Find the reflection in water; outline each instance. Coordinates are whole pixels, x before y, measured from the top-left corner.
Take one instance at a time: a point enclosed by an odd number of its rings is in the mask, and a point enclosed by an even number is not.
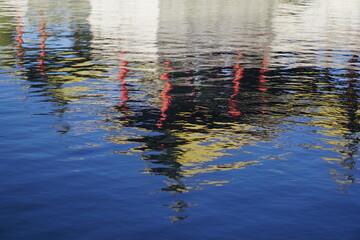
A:
[[[129,150],[150,163],[144,172],[165,176],[174,182],[161,189],[173,192],[181,192],[200,187],[205,183],[217,185],[225,180],[210,181],[204,180],[196,186],[187,186],[184,182],[199,174],[238,169],[261,163],[261,157],[252,160],[227,162],[216,161],[247,145],[272,141],[281,129],[281,123],[292,123],[291,117],[305,117],[307,121],[300,123],[320,126],[325,130],[319,130],[325,142],[335,145],[335,149],[344,147],[341,140],[334,142],[333,137],[350,138],[348,132],[357,132],[357,102],[356,82],[358,65],[358,58],[354,52],[348,66],[336,63],[337,56],[328,55],[328,45],[324,53],[314,51],[311,46],[319,43],[310,37],[302,42],[301,48],[293,48],[292,40],[283,36],[283,29],[287,29],[286,20],[293,18],[291,12],[305,16],[314,10],[307,4],[277,3],[273,1],[260,1],[263,8],[250,18],[250,6],[243,1],[222,3],[215,0],[210,9],[204,9],[201,2],[193,1],[152,1],[143,6],[141,1],[126,2],[120,1],[106,3],[92,0],[90,14],[71,20],[64,17],[61,22],[74,21],[78,24],[67,29],[70,34],[63,37],[59,33],[67,28],[55,24],[61,17],[61,13],[48,17],[37,10],[37,18],[40,22],[38,36],[40,45],[37,56],[30,32],[24,32],[21,17],[17,16],[16,38],[19,63],[24,63],[28,77],[33,83],[34,93],[53,98],[55,103],[63,106],[55,112],[75,111],[72,105],[90,103],[103,104],[103,94],[98,90],[104,86],[100,81],[107,79],[115,83],[113,75],[117,73],[117,81],[120,85],[120,101],[117,105],[118,111],[108,113],[105,122],[112,121],[114,126],[105,125],[100,127],[109,130],[108,141],[120,144],[135,142],[142,145]],[[327,67],[313,67],[315,62],[324,55]],[[132,130],[149,132],[143,135],[134,134]],[[226,23],[221,28],[217,25],[218,19]],[[89,27],[82,22],[88,15]],[[245,6],[234,11],[234,4]],[[120,5],[123,14],[115,14]],[[298,28],[303,23],[292,20]],[[211,19],[209,24],[203,24],[206,19]],[[34,23],[29,19],[29,29]],[[323,158],[332,163],[333,158]],[[115,25],[116,22],[132,23]],[[89,30],[94,37],[90,41]],[[24,39],[28,39],[28,45],[24,45]],[[341,155],[346,150],[337,150]],[[290,42],[283,45],[284,39]],[[35,57],[38,64],[33,65]]]
[[[159,129],[163,128],[163,122],[167,120],[167,112],[170,106],[171,102],[171,98],[172,98],[168,93],[173,89],[171,84],[169,81],[169,73],[165,73],[160,76],[160,79],[166,81],[165,83],[165,87],[162,91],[161,93],[161,97],[163,100],[161,108],[161,117],[157,124],[157,126]],[[169,62],[165,62],[166,68],[168,70],[173,70],[175,69],[170,66],[172,64]]]
[[[170,218],[173,224],[174,223],[175,223],[183,220],[189,217],[187,216],[189,215],[184,215],[187,208],[190,207],[194,206],[194,204],[190,204],[185,202],[182,200],[176,200],[172,202],[172,205],[164,205],[164,206],[169,208],[173,210],[174,211],[180,215],[178,216],[171,216]]]
[[[39,71],[42,76],[46,75],[45,68],[45,63],[44,65],[46,53],[46,45],[47,35],[45,31],[46,24],[42,19],[40,26],[41,27],[37,30],[39,31],[41,40],[40,41],[40,52],[39,57],[37,60],[38,62],[37,71]]]
[[[133,83],[138,89],[127,92],[137,97],[137,102],[127,102],[132,114],[115,116],[112,121],[119,124],[118,134],[111,134],[109,141],[121,144],[135,142],[139,142],[142,146],[133,148],[131,152],[138,153],[150,164],[144,172],[166,176],[171,180],[166,187],[160,189],[175,192],[182,192],[208,184],[218,185],[228,181],[220,180],[214,181],[204,180],[199,184],[187,186],[184,182],[201,173],[206,173],[243,168],[254,164],[258,164],[258,160],[212,163],[216,160],[228,155],[229,149],[239,149],[243,145],[253,144],[258,141],[266,141],[271,138],[266,127],[249,124],[252,120],[250,115],[257,116],[258,112],[264,112],[265,87],[264,66],[260,70],[256,68],[263,51],[250,53],[248,49],[244,50],[249,56],[241,63],[243,46],[239,46],[238,30],[230,28],[231,24],[224,25],[221,33],[212,31],[213,26],[201,24],[207,19],[212,19],[211,15],[213,10],[225,8],[224,12],[214,16],[227,22],[231,21],[246,29],[256,22],[265,33],[269,16],[265,12],[250,20],[232,9],[232,4],[228,3],[217,6],[221,2],[215,1],[212,9],[204,10],[201,3],[194,1],[181,2],[175,1],[160,2],[160,16],[158,22],[154,21],[157,17],[150,14],[146,15],[147,22],[145,26],[147,43],[156,42],[158,50],[157,62],[164,63],[165,67],[155,66],[158,72],[163,68],[164,72],[154,76],[143,72],[143,77]],[[127,55],[128,68],[134,68],[139,72],[136,55],[148,51],[154,46],[150,46],[145,50],[139,48],[147,46],[142,43],[129,46],[127,42],[130,36],[124,35],[129,31],[125,25],[118,31],[122,34],[120,42],[116,38],[112,44],[117,45],[131,54]],[[247,103],[252,93],[248,91],[241,92],[241,81],[247,71],[245,88],[249,89],[251,85],[260,83],[257,103]],[[145,131],[158,131],[160,134],[129,137],[129,132],[123,130],[122,125]],[[113,30],[96,23],[95,36],[105,38],[111,35]],[[130,37],[143,36],[144,32],[136,29],[139,23],[137,19]],[[138,8],[129,18],[129,22],[138,18],[143,8]],[[154,94],[151,88],[152,82],[160,82],[157,86],[163,86],[163,89],[156,88]],[[160,28],[155,39],[152,34],[153,27]],[[189,9],[197,9],[198,15],[189,15]],[[95,14],[103,14],[105,19],[112,14],[102,11]],[[121,2],[122,8],[127,9],[132,4]],[[269,39],[259,37],[259,42],[254,44],[261,44]],[[105,10],[105,5],[100,6],[96,1],[92,5]],[[249,17],[248,9],[241,9],[242,13]],[[138,94],[144,89],[148,90],[146,95]],[[242,107],[247,115],[241,117]],[[252,80],[259,77],[259,83]],[[214,46],[221,51],[213,51]],[[233,88],[227,87],[231,81]],[[161,102],[156,101],[159,94]],[[206,41],[201,41],[206,34]],[[267,7],[273,3],[266,2]],[[196,16],[201,19],[190,19]],[[155,104],[148,106],[149,101]]]
[[[230,109],[228,113],[234,117],[235,118],[239,117],[241,114],[240,108],[239,110],[237,107],[237,102],[236,98],[239,94],[240,92],[241,84],[240,80],[244,77],[243,72],[244,74],[244,68],[240,66],[240,63],[238,63],[232,68],[236,69],[236,71],[234,75],[234,79],[232,80],[233,84],[232,88],[234,89],[234,93],[230,96]],[[243,55],[240,53],[238,53],[238,55]]]
[[[121,95],[121,101],[118,106],[122,110],[124,114],[127,110],[125,106],[125,104],[129,101],[128,90],[126,86],[126,82],[124,78],[126,77],[126,74],[130,71],[125,68],[128,64],[128,62],[121,59],[119,60],[121,64],[119,70],[119,74],[118,79],[121,83],[120,87]],[[125,54],[127,52],[120,52],[119,55]]]
[[[25,53],[23,50],[22,44],[25,42],[23,41],[22,37],[24,33],[23,30],[23,21],[22,21],[20,16],[16,16],[17,21],[16,32],[17,32],[16,39],[16,43],[15,47],[16,47],[17,54],[19,61],[19,67],[22,68],[23,66],[23,57]]]
[[[147,175],[162,181],[151,184],[150,189],[162,196],[160,205],[171,211],[171,221],[175,223],[190,219],[192,207],[198,204],[186,199],[197,192],[208,193],[219,189],[239,188],[225,195],[231,197],[249,181],[251,192],[265,192],[262,182],[264,178],[271,184],[269,172],[284,176],[288,188],[297,188],[299,179],[293,176],[318,176],[305,184],[318,187],[332,177],[343,193],[350,193],[357,183],[360,120],[358,79],[360,75],[359,46],[360,18],[354,7],[360,4],[354,0],[344,3],[334,0],[289,1],[261,0],[197,1],[193,0],[107,1],[94,0],[62,1],[12,1],[8,3],[0,1],[0,5],[7,8],[0,15],[10,14],[12,23],[0,35],[1,39],[12,39],[8,44],[1,42],[0,54],[5,57],[0,66],[3,76],[24,80],[19,83],[26,91],[24,98],[42,106],[31,110],[30,116],[53,117],[56,121],[55,127],[67,147],[51,149],[61,155],[69,149],[79,148],[67,160],[82,152],[86,161],[76,166],[84,172],[99,176],[106,162],[111,171],[117,170],[117,177],[131,186],[144,184],[138,179]],[[143,160],[140,168],[128,175],[116,161],[120,159],[126,162],[133,157]],[[125,192],[135,199],[140,193],[112,179],[110,192]],[[94,158],[115,160],[98,163],[94,162]],[[326,175],[320,173],[326,165]],[[110,178],[111,173],[104,173],[105,178]],[[255,193],[250,199],[259,199]],[[92,140],[84,143],[83,138]]]
[[[346,69],[348,72],[347,76],[348,78],[346,85],[344,95],[343,93],[344,99],[344,115],[346,119],[342,128],[345,129],[341,133],[343,139],[342,142],[336,144],[341,146],[341,150],[338,152],[342,154],[338,159],[324,158],[324,160],[331,162],[338,162],[346,172],[342,174],[337,173],[337,169],[331,169],[331,173],[335,176],[336,181],[343,185],[352,185],[355,181],[355,174],[356,158],[358,150],[359,138],[358,133],[360,129],[359,106],[358,100],[359,98],[357,91],[358,87],[356,82],[359,77],[358,69],[354,63],[359,62],[356,54],[354,54],[352,58],[348,60],[350,66]],[[331,133],[326,134],[332,135]]]

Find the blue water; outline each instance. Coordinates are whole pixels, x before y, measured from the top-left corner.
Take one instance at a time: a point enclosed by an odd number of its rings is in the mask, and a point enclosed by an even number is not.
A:
[[[54,1],[0,0],[0,239],[77,239],[184,239],[319,240],[360,240],[359,136],[360,127],[359,93],[360,59],[360,28],[359,1],[314,0],[302,1],[244,0],[212,1],[194,0],[164,0],[102,1],[98,0]]]

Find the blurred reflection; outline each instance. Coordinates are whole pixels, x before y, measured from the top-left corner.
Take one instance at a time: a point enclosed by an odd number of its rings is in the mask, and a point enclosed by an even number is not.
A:
[[[134,0],[130,1],[122,0],[109,0],[105,1],[97,0],[89,0],[91,11],[88,19],[93,37],[91,46],[94,59],[113,58],[114,48],[126,49],[127,53],[127,60],[132,62],[137,61],[141,62],[140,64],[146,66],[147,62],[154,62],[157,58],[157,50],[156,46],[158,26],[159,7],[158,9],[159,0]]]
[[[349,59],[349,66],[347,69],[348,85],[346,88],[344,95],[345,115],[347,119],[347,123],[345,123],[346,132],[343,133],[343,142],[340,149],[341,157],[338,159],[324,159],[333,162],[339,162],[339,163],[345,171],[339,171],[335,169],[331,169],[331,172],[336,180],[338,182],[342,185],[341,188],[342,190],[346,186],[352,185],[355,181],[356,159],[357,154],[359,149],[359,136],[358,134],[360,130],[359,100],[357,79],[359,79],[359,71],[356,67],[356,63],[359,63],[358,55],[355,52],[351,59]]]
[[[161,117],[157,124],[157,126],[159,129],[163,128],[163,122],[167,120],[167,116],[168,116],[167,112],[170,106],[171,102],[171,98],[172,98],[168,93],[173,89],[171,84],[169,81],[169,73],[165,73],[160,76],[161,81],[162,80],[165,80],[165,87],[162,91],[161,93],[161,97],[163,100],[161,108]],[[170,62],[165,62],[166,67],[165,68],[165,69],[169,70],[173,70],[175,69],[171,67],[170,68],[171,64]]]
[[[54,102],[54,112],[50,113],[61,117],[63,113],[69,110],[66,105],[70,103],[75,103],[83,99],[87,99],[101,95],[91,92],[95,85],[88,80],[92,77],[103,78],[101,75],[104,71],[104,67],[100,64],[96,65],[90,61],[89,54],[89,41],[91,38],[86,20],[90,10],[88,1],[83,0],[75,3],[71,1],[63,1],[62,3],[51,1],[42,1],[32,2],[25,5],[27,7],[19,7],[16,13],[17,25],[15,29],[17,34],[15,40],[19,66],[23,68],[27,79],[30,83],[29,88],[29,96],[39,98],[46,102]],[[82,7],[82,12],[78,12],[78,7]],[[54,11],[54,9],[59,9],[59,11]],[[62,8],[58,8],[61,4]],[[36,33],[33,29],[37,29]]]
[[[245,69],[239,65],[241,64],[239,63],[238,63],[232,68],[236,69],[234,76],[234,79],[232,80],[233,84],[232,88],[234,89],[234,93],[230,96],[230,108],[228,113],[234,117],[234,121],[235,120],[241,115],[241,112],[239,108],[238,110],[236,98],[239,94],[240,92],[241,84],[240,80],[245,76],[243,74]],[[239,56],[243,54],[239,53],[238,53]]]
[[[319,138],[335,146],[332,150],[339,154],[343,145],[330,139],[347,139],[348,128],[342,123],[357,112],[357,88],[355,83],[348,85],[347,101],[342,97],[343,85],[351,75],[357,74],[358,65],[355,54],[350,62],[354,63],[351,71],[338,58],[346,57],[345,53],[328,49],[338,49],[337,42],[347,42],[345,38],[333,43],[318,31],[326,22],[314,10],[319,11],[329,3],[324,1],[256,1],[249,5],[242,1],[213,1],[204,9],[202,1],[149,1],[145,7],[138,4],[142,1],[109,3],[93,0],[90,21],[94,38],[91,46],[94,59],[109,59],[108,71],[111,72],[113,51],[125,50],[119,71],[121,101],[117,107],[122,111],[109,114],[106,120],[114,125],[106,128],[110,131],[108,140],[117,144],[138,143],[142,146],[129,149],[130,153],[138,154],[149,163],[144,172],[168,177],[169,181],[161,190],[173,192],[184,192],[202,187],[206,184],[221,185],[228,180],[204,180],[193,183],[197,175],[243,168],[261,163],[261,156],[252,160],[241,161],[241,149],[245,146],[272,141],[282,131],[281,124],[302,124],[319,127]],[[221,162],[232,150],[237,150],[240,161]],[[321,8],[311,8],[315,2],[319,3]],[[336,24],[343,25],[340,18],[336,18]],[[304,26],[315,21],[315,27]],[[122,9],[122,14],[117,14],[116,9]],[[298,22],[299,16],[307,21]],[[350,108],[352,115],[343,110]],[[118,7],[108,8],[110,3]],[[298,36],[298,32],[303,32],[305,36]],[[344,70],[350,73],[343,76]],[[298,117],[302,120],[292,120]]]
[[[30,96],[55,104],[52,114],[64,121],[58,132],[64,134],[72,130],[80,135],[99,129],[107,131],[102,138],[118,145],[117,153],[137,155],[147,163],[142,172],[167,177],[163,186],[155,186],[162,191],[181,193],[209,185],[218,186],[230,182],[212,173],[249,168],[264,163],[262,143],[275,143],[285,131],[296,133],[298,126],[314,127],[315,143],[311,144],[307,135],[296,143],[303,148],[329,150],[329,154],[321,159],[331,164],[330,171],[341,188],[354,182],[359,140],[359,83],[359,44],[357,40],[359,29],[357,12],[349,5],[333,0],[287,1],[258,0],[202,1],[152,0],[114,1],[86,0],[57,2],[41,0],[27,3],[27,10],[19,10],[14,17],[12,46],[27,81]],[[189,204],[179,200],[167,206],[180,214],[173,221],[184,219],[188,216],[182,214]],[[245,156],[245,147],[259,145],[257,153],[247,151],[253,158]],[[273,148],[274,157],[286,154],[287,148]],[[83,117],[81,121],[76,119],[79,115]],[[350,23],[352,28],[345,27]]]
[[[258,126],[254,120],[262,110],[264,90],[265,70],[259,70],[262,66],[262,49],[254,50],[259,45],[272,40],[261,36],[268,31],[269,17],[265,11],[253,14],[255,9],[240,8],[247,5],[243,1],[223,3],[216,1],[212,2],[211,9],[203,9],[203,3],[195,1],[160,1],[159,18],[154,10],[142,17],[144,7],[132,8],[138,1],[130,3],[124,1],[120,3],[124,13],[115,17],[132,24],[124,24],[110,27],[115,19],[111,18],[114,8],[106,8],[107,4],[92,0],[93,12],[90,19],[95,37],[93,47],[97,53],[111,57],[112,46],[126,50],[126,70],[133,69],[139,73],[124,76],[132,85],[131,89],[121,88],[121,96],[131,94],[133,101],[122,101],[119,106],[127,105],[128,111],[110,118],[118,127],[117,134],[111,134],[109,141],[121,144],[136,142],[142,145],[134,148],[129,152],[141,153],[141,157],[148,162],[147,173],[166,176],[169,180],[166,187],[161,187],[162,191],[183,192],[209,184],[220,185],[227,182],[226,180],[204,180],[195,185],[185,183],[198,174],[239,169],[259,163],[259,160],[229,162],[213,162],[229,154],[230,149],[236,150],[246,145],[271,139],[273,130],[268,130],[261,122]],[[259,27],[258,39],[254,41],[249,39],[249,33],[241,33],[251,29],[253,24]],[[221,20],[224,24],[220,29],[211,24],[201,24],[209,20],[216,22]],[[260,97],[254,102],[248,98],[253,95],[253,85],[258,86],[255,94]],[[146,132],[143,136],[132,134],[128,127]],[[258,1],[263,3],[263,10],[272,5],[273,1]],[[143,59],[141,68],[138,62],[144,51],[148,55]],[[147,72],[144,68],[157,70],[155,75]],[[199,12],[195,15],[190,14],[189,10]],[[244,85],[245,91],[241,92],[242,80]],[[130,16],[125,9],[132,9]],[[213,12],[223,9],[218,15]],[[160,134],[149,134],[155,130]],[[97,21],[101,14],[103,21]],[[156,58],[149,58],[155,52]],[[241,28],[231,28],[232,24]],[[157,29],[154,37],[152,29]],[[268,125],[276,124],[276,119]],[[247,56],[243,57],[243,52],[247,52]],[[234,5],[239,6],[235,12]],[[117,27],[119,35],[115,32]],[[134,76],[138,81],[133,81]],[[240,115],[243,110],[245,115]]]
[[[303,124],[320,127],[319,133],[323,142],[313,147],[317,149],[328,149],[336,153],[331,157],[322,157],[325,161],[334,164],[330,171],[336,181],[340,183],[340,188],[350,185],[354,182],[354,171],[358,155],[358,135],[359,127],[358,94],[359,88],[358,83],[353,79],[358,79],[359,64],[358,57],[359,42],[354,38],[359,32],[358,15],[356,8],[360,3],[356,1],[349,1],[344,4],[335,0],[316,0],[312,1],[304,1],[302,5],[295,2],[281,1],[280,8],[276,9],[273,20],[273,29],[276,34],[272,43],[272,67],[289,68],[288,73],[295,67],[302,71],[287,74],[288,84],[282,88],[291,94],[291,100],[297,108],[302,107],[301,114],[311,120]],[[292,83],[292,90],[288,89]],[[328,143],[332,147],[326,147]]]
[[[20,16],[16,16],[17,21],[17,25],[15,29],[16,29],[16,43],[15,47],[16,47],[17,54],[19,61],[19,67],[23,68],[23,58],[25,53],[22,46],[24,42],[22,37],[24,33],[23,30],[23,24],[24,24]]]
[[[177,213],[177,216],[171,216],[170,218],[173,223],[175,223],[183,220],[187,218],[188,216],[189,215],[185,215],[186,210],[189,206],[190,207],[194,206],[194,204],[187,203],[182,200],[174,200],[171,205],[164,205],[172,210]]]
[[[255,164],[259,164],[259,160],[226,163],[222,162],[217,163],[213,162],[227,155],[230,149],[238,149],[245,145],[253,144],[257,142],[270,140],[276,129],[271,127],[279,123],[282,116],[269,116],[266,122],[259,119],[259,113],[263,113],[263,97],[268,98],[262,87],[257,87],[257,92],[253,93],[253,88],[246,85],[253,84],[260,86],[257,79],[263,78],[264,70],[249,69],[248,73],[238,63],[233,67],[215,68],[198,72],[178,72],[170,66],[170,62],[165,62],[165,69],[171,71],[160,75],[159,79],[164,81],[164,88],[160,93],[160,98],[163,100],[156,113],[154,109],[144,110],[129,106],[134,114],[115,117],[114,121],[121,123],[119,130],[125,125],[144,130],[154,131],[156,126],[161,135],[149,135],[129,137],[129,133],[120,131],[108,140],[121,144],[128,142],[139,142],[142,146],[130,150],[137,153],[141,151],[143,159],[151,163],[145,172],[167,176],[171,180],[163,190],[174,192],[183,192],[194,188],[194,186],[187,186],[181,179],[190,178],[202,173],[210,173],[244,168]],[[209,82],[202,86],[192,87],[189,79],[196,78],[198,74],[208,78]],[[251,83],[245,83],[243,96],[239,93],[242,77]],[[222,181],[205,181],[195,188],[208,184],[220,185]],[[240,104],[244,109],[244,115],[237,114]],[[231,93],[231,88],[225,87],[230,83],[234,84],[234,93]],[[250,94],[259,97],[252,100],[248,98]],[[218,91],[224,91],[223,97],[218,97]],[[231,111],[227,110],[229,103]],[[160,120],[154,122],[155,118]]]
[[[46,53],[46,41],[48,37],[45,31],[46,24],[41,16],[43,14],[39,13],[41,14],[40,17],[41,20],[40,27],[38,30],[39,31],[41,40],[40,41],[40,52],[38,60],[37,58],[38,63],[37,70],[42,76],[46,75],[45,68],[45,64],[44,64]]]
[[[126,113],[127,109],[125,106],[128,101],[129,101],[128,90],[126,86],[126,82],[125,79],[124,79],[129,71],[125,68],[128,64],[128,62],[122,59],[119,60],[121,64],[120,64],[118,80],[121,82],[120,88],[121,94],[121,101],[118,105],[118,107],[123,111],[121,112]],[[119,54],[120,56],[126,53],[127,52],[120,52]]]

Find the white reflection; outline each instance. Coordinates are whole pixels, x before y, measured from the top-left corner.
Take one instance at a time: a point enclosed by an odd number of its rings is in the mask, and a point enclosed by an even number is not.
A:
[[[278,56],[282,52],[285,57],[279,57],[275,64],[282,67],[287,65],[292,67],[303,66],[337,67],[344,68],[347,64],[346,57],[340,55],[350,50],[350,54],[354,54],[351,50],[359,49],[360,45],[358,40],[360,35],[360,26],[359,17],[360,1],[356,0],[343,1],[333,0],[324,0],[302,1],[302,3],[298,1],[287,1],[279,1],[272,19],[272,24],[275,37],[272,46],[273,56]],[[288,53],[297,53],[295,56]]]
[[[131,58],[139,60],[154,60],[155,56],[154,55],[157,51],[156,45],[158,25],[159,7],[159,0],[130,0],[108,0],[104,1],[100,0],[89,0],[92,8],[89,20],[94,39],[93,38],[94,47],[99,50],[97,54],[110,54],[114,51],[124,51],[129,52],[128,57],[132,54]]]

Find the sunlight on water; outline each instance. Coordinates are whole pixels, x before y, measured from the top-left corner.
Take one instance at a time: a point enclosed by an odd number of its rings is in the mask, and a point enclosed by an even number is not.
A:
[[[296,1],[274,0],[209,0],[131,0],[101,0],[52,1],[0,0],[0,51],[1,117],[0,167],[3,180],[0,185],[2,236],[7,239],[144,239],[144,233],[151,239],[275,239],[357,239],[359,232],[359,217],[358,154],[360,122],[359,98],[360,44],[360,1],[312,0]]]

